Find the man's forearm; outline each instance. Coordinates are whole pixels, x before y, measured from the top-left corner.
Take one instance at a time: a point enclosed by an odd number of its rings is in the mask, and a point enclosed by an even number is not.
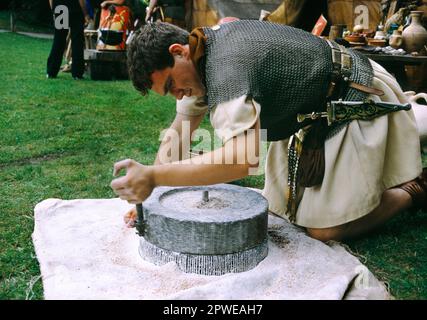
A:
[[[180,186],[203,185],[207,185],[219,183],[224,183],[243,178],[247,176],[250,166],[246,164],[229,164],[231,165],[223,164],[187,164],[184,159],[183,163],[175,164],[169,164],[154,166],[152,166],[155,186]]]
[[[129,201],[131,203],[139,203],[145,200],[151,193],[154,188],[158,186],[178,186],[201,185],[208,185],[227,182],[242,178],[250,174],[252,170],[258,168],[259,162],[259,122],[258,120],[253,129],[248,129],[245,132],[226,141],[223,147],[211,152],[192,158],[168,164],[145,166],[131,159],[122,160],[114,164],[114,170],[113,175],[117,176],[121,170],[126,169],[126,175],[115,179],[111,182],[111,186],[121,199]]]
[[[227,142],[225,146],[208,153],[192,158],[169,164],[159,165],[152,166],[154,181],[154,185],[159,186],[206,185],[227,182],[242,178],[249,174],[249,169],[258,167],[259,163],[259,150],[258,131],[254,130],[247,134],[243,134]]]

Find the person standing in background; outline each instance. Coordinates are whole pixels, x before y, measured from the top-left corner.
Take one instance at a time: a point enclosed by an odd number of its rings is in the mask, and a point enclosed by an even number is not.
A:
[[[64,28],[56,28],[59,26],[55,26],[54,37],[51,50],[47,62],[47,79],[56,78],[61,66],[63,55],[66,45],[66,39],[68,33],[70,30],[72,54],[72,64],[71,71],[73,79],[82,79],[84,71],[84,59],[83,55],[84,45],[84,28],[85,22],[88,23],[90,19],[86,9],[85,0],[49,0],[50,6],[54,14],[54,21],[60,14],[64,14],[61,9],[59,13],[55,13],[55,8],[62,5],[68,8],[68,27],[65,23]]]

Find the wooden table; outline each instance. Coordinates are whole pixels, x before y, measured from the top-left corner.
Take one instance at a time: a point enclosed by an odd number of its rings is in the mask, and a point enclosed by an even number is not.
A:
[[[388,71],[394,75],[404,91],[418,89],[416,88],[410,88],[408,85],[408,79],[407,75],[405,71],[405,66],[410,65],[417,65],[422,68],[427,67],[427,56],[398,55],[382,54],[373,54],[364,52],[362,50],[358,51],[362,53],[370,59],[377,62],[381,65]]]

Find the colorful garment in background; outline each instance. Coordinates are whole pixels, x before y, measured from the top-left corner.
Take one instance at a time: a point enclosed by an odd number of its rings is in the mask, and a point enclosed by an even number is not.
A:
[[[100,50],[126,50],[126,40],[129,32],[132,28],[132,16],[130,8],[128,6],[110,5],[109,6],[101,10],[101,16],[99,28],[100,31],[110,30],[114,31],[123,32],[122,38],[122,42],[117,45],[109,45],[103,41],[108,42],[102,37],[98,40],[97,49]]]

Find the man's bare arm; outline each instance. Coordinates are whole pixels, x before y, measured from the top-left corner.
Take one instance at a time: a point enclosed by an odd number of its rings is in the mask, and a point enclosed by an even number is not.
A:
[[[259,148],[259,119],[253,128],[230,140],[222,147],[213,151],[193,158],[175,162],[161,166],[153,166],[153,183],[157,186],[165,185],[172,186],[197,185],[206,185],[227,182],[242,178],[248,175],[249,169],[258,167]],[[251,155],[255,155],[256,159],[251,159]]]
[[[249,130],[230,140],[222,147],[211,152],[192,158],[168,164],[160,165],[146,166],[129,159],[118,162],[114,165],[114,171],[113,175],[117,176],[122,169],[126,169],[127,174],[112,181],[111,186],[115,192],[122,199],[134,204],[143,202],[151,193],[154,187],[163,185],[170,186],[207,185],[223,182],[227,182],[245,177],[249,174],[249,169],[258,167],[258,158],[251,160],[251,155],[259,156],[259,119],[253,128],[256,130]]]

